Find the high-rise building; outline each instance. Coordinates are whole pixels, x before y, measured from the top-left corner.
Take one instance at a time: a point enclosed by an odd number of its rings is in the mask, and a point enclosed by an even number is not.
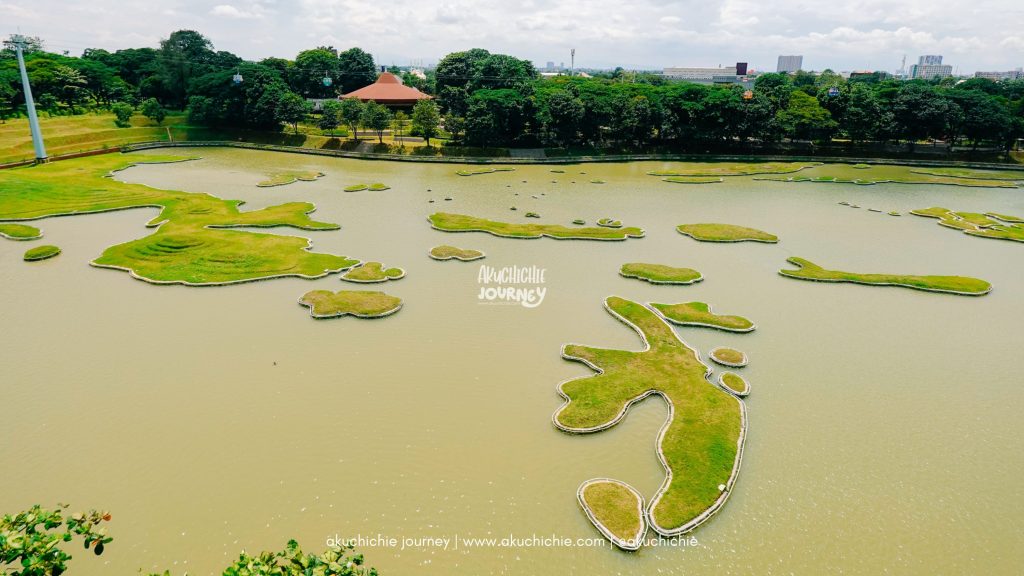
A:
[[[919,57],[918,63],[910,67],[909,76],[912,79],[921,79],[944,78],[952,75],[952,65],[942,65],[943,55],[923,55]]]
[[[802,69],[802,63],[803,55],[781,55],[778,57],[777,72],[782,73],[793,73]]]

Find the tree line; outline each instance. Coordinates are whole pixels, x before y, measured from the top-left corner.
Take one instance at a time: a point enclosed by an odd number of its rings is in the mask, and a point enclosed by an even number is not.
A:
[[[795,141],[911,144],[931,140],[1008,149],[1024,134],[1024,80],[995,82],[986,79],[896,80],[877,73],[847,79],[836,73],[761,74],[750,88],[737,84],[702,84],[670,80],[655,74],[630,74],[620,69],[588,76],[542,78],[529,61],[477,48],[447,55],[424,78],[392,67],[404,82],[436,97],[408,114],[395,115],[381,106],[331,101],[311,120],[328,134],[342,124],[354,135],[360,127],[375,132],[381,141],[385,129],[405,130],[421,135],[446,137],[452,142],[474,146],[616,147],[625,150],[670,150],[741,149],[750,144]],[[318,47],[300,52],[293,60],[270,57],[254,63],[215,48],[208,38],[194,31],[180,29],[161,42],[160,47],[117,50],[88,49],[79,57],[47,52],[40,41],[30,46],[25,60],[39,107],[54,113],[75,113],[90,107],[111,109],[120,115],[143,104],[155,120],[162,108],[187,110],[192,124],[275,131],[310,119],[310,99],[333,99],[374,82],[378,71],[371,55],[359,48]],[[0,116],[14,115],[23,103],[13,51],[0,50]]]

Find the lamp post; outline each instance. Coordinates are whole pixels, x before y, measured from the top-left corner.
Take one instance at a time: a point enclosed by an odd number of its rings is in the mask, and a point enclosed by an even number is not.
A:
[[[36,159],[36,163],[43,163],[47,161],[47,156],[40,128],[23,56],[23,49],[26,43],[26,38],[21,35],[12,35],[9,43],[13,45],[16,51],[23,89],[29,123],[32,136]]]

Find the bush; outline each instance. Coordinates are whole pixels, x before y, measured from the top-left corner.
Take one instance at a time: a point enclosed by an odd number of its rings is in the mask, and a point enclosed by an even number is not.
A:
[[[130,119],[135,110],[128,104],[123,102],[116,102],[111,106],[111,110],[114,114],[116,118],[115,123],[117,126],[122,128],[130,126]]]

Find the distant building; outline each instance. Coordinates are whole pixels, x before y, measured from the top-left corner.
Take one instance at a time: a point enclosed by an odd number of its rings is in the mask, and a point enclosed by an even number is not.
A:
[[[555,65],[553,61],[547,61],[546,64],[546,70],[550,70],[554,69]]]
[[[908,76],[912,79],[929,79],[950,77],[952,74],[952,65],[942,65],[943,56],[939,55],[921,55],[917,64],[911,65]]]
[[[983,78],[995,81],[1024,79],[1024,69],[1019,68],[1015,70],[1000,72],[982,72],[980,71],[975,73],[975,78]]]
[[[803,55],[781,55],[778,57],[777,72],[782,73],[793,73],[802,70],[802,63]]]
[[[666,79],[683,80],[696,83],[713,84],[740,84],[746,87],[753,86],[753,71],[749,69],[747,62],[739,62],[733,67],[665,67],[662,74]]]

